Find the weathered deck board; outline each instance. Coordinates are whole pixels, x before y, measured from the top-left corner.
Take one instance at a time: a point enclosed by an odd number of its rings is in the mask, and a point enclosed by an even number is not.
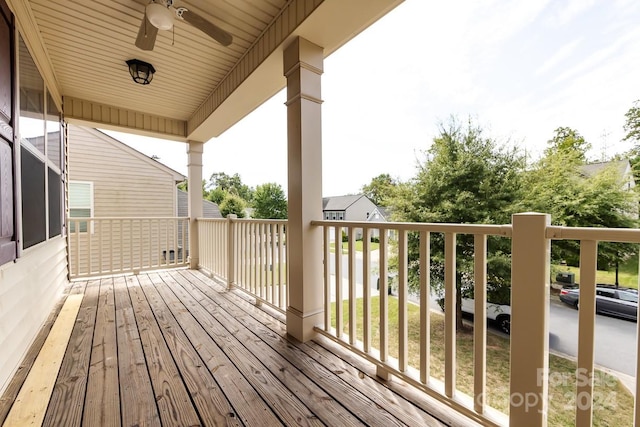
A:
[[[248,351],[236,337],[237,329],[233,328],[229,331],[215,319],[213,315],[202,306],[199,301],[194,298],[181,287],[175,287],[173,290],[193,315],[211,336],[219,347],[224,351],[235,366],[246,377],[252,385],[268,403],[285,425],[323,425],[300,399],[298,395],[294,394],[277,379],[261,362],[263,355],[258,356]]]
[[[398,381],[384,383],[375,378],[375,367],[325,339],[302,344],[287,336],[282,314],[272,315],[252,304],[246,295],[227,291],[224,286],[193,270],[172,271],[99,279],[89,282],[75,282],[69,293],[85,294],[74,326],[48,408],[44,425],[172,426],[176,425],[195,426],[231,425],[235,426],[322,425],[424,426],[473,425],[467,421],[458,423],[456,417],[441,417],[444,422],[430,416],[429,398]],[[12,394],[5,394],[0,402],[0,416],[5,407],[1,402],[11,402]]]
[[[135,315],[137,322],[151,380],[159,410],[162,425],[170,425],[195,426],[200,425],[200,420],[196,411],[191,402],[189,394],[181,379],[181,375],[165,342],[154,315],[138,282],[137,276],[128,281],[128,287]]]
[[[403,423],[410,425],[441,426],[441,424],[428,414],[403,398],[384,387],[380,387],[377,381],[335,355],[316,343],[312,342],[302,344],[290,339],[286,333],[286,327],[283,320],[279,320],[261,310],[252,310],[251,304],[242,298],[238,298],[229,293],[219,292],[219,296],[224,298],[215,299],[223,306],[222,299],[227,302],[223,304],[226,310],[240,321],[244,321],[247,316],[251,316],[256,320],[251,325],[263,340],[273,346],[280,347],[285,344],[294,345],[296,349],[306,354],[309,359],[316,362],[330,372],[343,379],[344,383],[354,388],[373,402],[383,408]],[[208,294],[215,291],[197,275],[192,275],[190,271],[176,272],[165,272],[161,274],[174,276],[181,274],[190,280],[204,292]],[[302,358],[299,354],[286,351],[289,360],[298,360]],[[333,392],[351,396],[353,391],[341,388]],[[353,404],[355,408],[361,407],[361,403],[357,399]],[[379,420],[380,414],[372,414]],[[313,364],[310,369],[318,369]],[[318,381],[322,382],[322,373]],[[342,401],[346,404],[352,402]]]
[[[224,393],[233,404],[234,410],[240,420],[246,425],[277,425],[281,422],[241,372],[237,370],[226,354],[218,346],[202,326],[195,319],[180,299],[170,290],[160,286],[159,291],[185,333],[191,341],[198,344],[198,351],[210,372],[212,372]]]
[[[283,376],[282,381],[286,383],[286,378],[290,376],[308,376],[310,381],[325,390],[328,394],[318,393],[312,401],[322,403],[313,408],[322,420],[329,425],[346,425],[350,422],[355,425],[362,423],[370,424],[378,422],[388,426],[403,424],[384,410],[373,412],[360,410],[372,401],[346,383],[337,379],[334,373],[329,371],[295,347],[266,327],[254,318],[250,317],[247,312],[228,302],[224,296],[224,291],[215,295],[216,291],[210,286],[206,286],[193,277],[191,281],[184,280],[175,274],[175,279],[193,292],[194,297],[205,299],[205,295],[210,298],[217,297],[209,300],[209,305],[220,307],[217,315],[235,319],[245,327],[247,331],[252,331],[256,336],[244,336],[243,342],[256,342],[260,347],[257,351],[262,354],[272,353],[289,361],[289,365],[281,371]],[[349,411],[349,415],[336,419],[336,415],[340,414],[336,409],[337,402],[333,401],[329,396],[342,396],[339,403],[341,412]],[[358,417],[360,421],[355,421],[352,417]]]
[[[58,426],[63,425],[72,427],[81,425],[82,414],[86,390],[87,375],[89,368],[92,340],[98,303],[99,281],[90,281],[81,287],[84,296],[61,367],[44,420],[43,426]]]
[[[98,309],[96,316],[87,386],[87,391],[83,416],[83,425],[99,425],[105,427],[120,427],[121,423],[120,416],[113,416],[120,413],[120,400],[112,397],[119,395],[117,348],[113,279],[103,279],[101,283],[99,293]]]
[[[220,390],[213,377],[188,338],[175,319],[148,277],[139,277],[140,282],[161,329],[167,344],[174,358],[203,423],[207,425],[221,425],[237,426],[241,423],[235,418],[235,414],[225,395]]]
[[[120,386],[121,420],[123,426],[140,426],[157,427],[161,426],[158,410],[149,375],[136,321],[127,287],[126,278],[117,276],[114,281],[115,298],[118,353],[118,362]]]

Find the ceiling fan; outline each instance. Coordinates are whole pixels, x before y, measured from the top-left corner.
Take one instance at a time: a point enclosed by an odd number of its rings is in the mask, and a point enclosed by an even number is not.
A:
[[[185,21],[206,34],[222,45],[227,46],[231,44],[233,40],[232,35],[185,7],[173,7],[174,0],[152,0],[147,5],[145,9],[145,13],[140,26],[136,40],[135,45],[142,50],[153,50],[158,30],[167,30],[172,29],[175,21]]]

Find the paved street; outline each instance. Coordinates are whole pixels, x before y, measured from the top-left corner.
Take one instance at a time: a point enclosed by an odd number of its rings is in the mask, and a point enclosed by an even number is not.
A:
[[[637,324],[634,322],[597,314],[596,319],[595,344],[596,349],[595,358],[595,364],[635,377],[636,341],[636,334]],[[549,324],[550,336],[550,349],[572,356],[577,355],[578,331],[578,311],[571,307],[553,298],[550,304],[550,320]]]

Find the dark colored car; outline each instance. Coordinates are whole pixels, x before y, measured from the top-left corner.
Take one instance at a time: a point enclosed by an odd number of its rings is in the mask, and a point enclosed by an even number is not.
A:
[[[637,321],[638,303],[638,291],[634,289],[622,288],[616,288],[612,286],[597,285],[596,290],[596,313],[610,315]],[[563,288],[560,293],[560,300],[567,304],[579,308],[579,288]]]

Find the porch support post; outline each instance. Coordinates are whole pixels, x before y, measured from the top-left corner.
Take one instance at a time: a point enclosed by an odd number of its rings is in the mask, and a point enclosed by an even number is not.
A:
[[[550,240],[546,236],[546,231],[551,222],[549,214],[533,213],[513,214],[512,221],[511,336],[510,417],[510,426],[521,426],[542,427],[547,426],[548,376],[548,359],[549,355],[548,334],[550,279]]]
[[[288,176],[288,211],[287,240],[289,301],[286,316],[288,334],[303,342],[313,338],[316,334],[313,328],[323,323],[323,285],[322,230],[318,227],[312,227],[309,222],[322,219],[322,200],[321,75],[323,71],[323,49],[299,36],[284,49],[284,73],[287,79]]]
[[[191,269],[197,269],[199,262],[199,241],[197,219],[203,216],[203,201],[201,185],[202,181],[202,158],[204,143],[197,141],[188,141],[187,154],[188,152],[188,202],[189,228],[189,264]]]

